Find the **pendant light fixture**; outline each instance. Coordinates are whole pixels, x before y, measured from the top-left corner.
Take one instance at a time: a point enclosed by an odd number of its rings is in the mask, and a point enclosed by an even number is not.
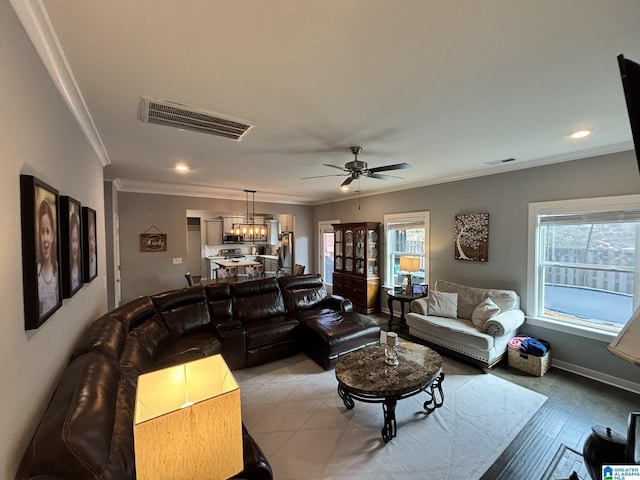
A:
[[[255,209],[255,196],[256,190],[251,190],[245,189],[246,202],[247,218],[247,222],[249,226],[249,234],[252,241],[254,240],[254,236],[258,233],[257,232],[254,225]],[[253,194],[252,195],[252,213],[250,218],[249,216],[249,193]],[[246,231],[246,225],[243,229],[243,231]]]

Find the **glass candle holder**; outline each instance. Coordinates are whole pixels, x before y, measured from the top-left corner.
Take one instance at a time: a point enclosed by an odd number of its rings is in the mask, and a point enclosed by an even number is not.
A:
[[[397,334],[393,332],[389,332],[386,337],[385,352],[385,363],[389,365],[396,366],[398,365],[398,356],[397,354],[398,338]]]

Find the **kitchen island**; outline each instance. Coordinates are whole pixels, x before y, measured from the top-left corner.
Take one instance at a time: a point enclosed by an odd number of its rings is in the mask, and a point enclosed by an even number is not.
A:
[[[242,258],[237,259],[214,259],[213,261],[220,266],[225,268],[238,267],[254,266],[261,265],[261,263],[255,260],[250,260]]]

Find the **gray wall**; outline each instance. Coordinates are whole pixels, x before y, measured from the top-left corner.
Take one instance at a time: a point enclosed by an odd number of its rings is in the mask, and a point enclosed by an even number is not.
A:
[[[247,206],[244,201],[205,198],[119,192],[118,197],[118,205],[120,221],[120,234],[122,297],[123,303],[142,295],[146,295],[186,286],[184,275],[187,271],[186,260],[186,226],[187,210],[206,210],[224,212],[244,212]],[[259,202],[259,192],[256,192],[255,211],[277,214],[288,213],[295,215],[295,249],[294,253],[297,263],[310,265],[313,255],[311,247],[315,233],[315,229],[312,220],[312,207],[306,206]],[[141,253],[139,247],[139,235],[149,229],[153,224],[167,235],[167,252]],[[173,265],[172,258],[182,257],[183,264]]]
[[[430,276],[432,285],[437,279],[445,279],[469,285],[514,289],[521,295],[522,305],[526,306],[528,221],[528,203],[534,202],[640,193],[640,176],[633,151],[481,177],[381,195],[360,198],[360,211],[356,199],[314,207],[314,222],[338,218],[343,222],[363,220],[383,222],[383,214],[429,210],[431,223]],[[640,384],[640,370],[608,353],[603,342],[573,336],[537,327],[528,326],[524,329],[532,335],[548,340],[552,343],[554,359]],[[455,261],[453,253],[453,223],[456,213],[485,212],[490,213],[489,240],[489,261],[485,263]]]
[[[76,121],[63,101],[8,1],[0,1],[0,153],[4,173],[0,178],[0,190],[3,202],[0,212],[0,266],[0,291],[3,316],[0,337],[0,380],[3,396],[3,406],[0,410],[0,479],[14,478],[17,465],[52,394],[55,385],[77,339],[88,323],[106,311],[103,187],[102,167],[94,151],[87,142]],[[24,331],[20,202],[19,174],[32,174],[58,189],[61,195],[69,195],[97,211],[98,277],[80,289],[72,298],[63,300],[62,306],[37,330]]]
[[[105,246],[106,260],[107,288],[108,309],[111,310],[115,308],[115,287],[114,280],[115,276],[114,267],[114,246],[115,242],[114,223],[114,215],[118,212],[117,199],[117,192],[114,187],[113,182],[107,181],[104,184],[105,221]]]

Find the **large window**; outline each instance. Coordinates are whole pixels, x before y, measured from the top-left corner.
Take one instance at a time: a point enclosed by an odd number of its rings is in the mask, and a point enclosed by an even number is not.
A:
[[[429,212],[416,212],[401,214],[389,214],[384,216],[385,240],[385,276],[384,281],[386,286],[401,285],[408,274],[400,270],[400,258],[404,256],[418,257],[420,261],[420,270],[412,273],[412,283],[429,283],[429,260],[428,256],[429,248],[428,242],[429,234]]]
[[[529,315],[587,330],[593,330],[611,334],[617,333],[630,317],[640,300],[638,293],[640,268],[637,252],[640,239],[640,195],[530,204],[530,226],[533,244],[530,244]]]

